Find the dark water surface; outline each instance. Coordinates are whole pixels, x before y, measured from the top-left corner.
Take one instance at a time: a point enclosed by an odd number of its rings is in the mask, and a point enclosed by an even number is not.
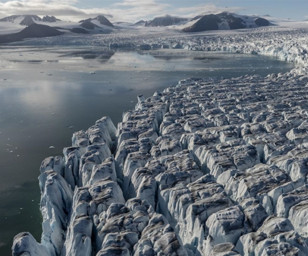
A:
[[[48,156],[62,154],[62,148],[71,145],[72,132],[86,129],[102,116],[110,116],[115,124],[119,122],[124,111],[133,108],[136,103],[136,96],[140,94],[150,96],[157,90],[176,84],[178,80],[190,77],[231,77],[249,74],[255,74],[266,75],[270,73],[286,72],[293,67],[289,64],[278,61],[272,58],[246,55],[220,54],[181,51],[145,53],[127,52],[108,53],[93,49],[17,48],[0,48],[0,55],[0,236],[0,256],[9,255],[13,236],[20,232],[29,231],[39,240],[41,231],[41,216],[39,210],[39,203],[40,197],[37,178],[41,161]]]

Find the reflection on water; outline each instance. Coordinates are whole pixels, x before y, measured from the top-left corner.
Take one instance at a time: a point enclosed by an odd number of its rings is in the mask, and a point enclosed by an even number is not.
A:
[[[136,102],[136,95],[143,94],[150,97],[155,91],[174,84],[181,79],[189,77],[199,77],[220,76],[229,77],[256,73],[262,75],[274,72],[283,72],[290,69],[290,65],[268,58],[253,56],[215,54],[178,51],[169,51],[145,53],[127,52],[108,52],[95,49],[80,49],[2,48],[0,52],[0,206],[0,255],[9,255],[10,246],[13,235],[23,231],[31,231],[39,240],[40,230],[40,214],[38,209],[39,195],[37,178],[41,161],[47,156],[62,154],[62,148],[70,145],[71,136],[73,132],[82,129],[86,129],[99,118],[106,115],[110,116],[115,123],[119,122],[125,110],[133,108]]]
[[[60,57],[64,58],[67,57],[79,57],[86,60],[87,59],[98,60],[101,62],[106,62],[116,53],[113,51],[107,50],[103,51],[85,50],[81,50],[79,51],[74,51],[61,55]]]
[[[2,192],[0,195],[1,204],[0,205],[0,218],[1,236],[0,249],[1,255],[10,255],[9,250],[11,244],[6,243],[11,243],[12,237],[12,229],[16,231],[18,226],[20,231],[32,230],[34,237],[40,237],[40,228],[32,228],[35,227],[40,227],[42,219],[39,211],[33,209],[38,209],[40,200],[39,196],[39,191],[37,181],[30,183],[25,183]]]

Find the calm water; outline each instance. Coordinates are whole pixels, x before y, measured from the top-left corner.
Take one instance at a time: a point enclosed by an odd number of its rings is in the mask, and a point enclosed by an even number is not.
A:
[[[265,75],[275,72],[285,72],[291,68],[290,64],[280,62],[274,59],[257,56],[217,54],[179,51],[167,52],[159,52],[143,54],[134,52],[101,52],[97,49],[13,48],[0,48],[0,191],[0,255],[9,255],[13,236],[22,231],[30,231],[36,238],[40,240],[41,222],[39,207],[40,197],[37,178],[41,161],[48,156],[61,154],[63,147],[70,145],[72,132],[82,129],[86,129],[102,116],[109,115],[115,123],[120,121],[124,111],[133,108],[136,103],[136,96],[140,94],[150,96],[157,90],[176,84],[178,80],[190,77],[232,77],[247,74],[256,74]]]

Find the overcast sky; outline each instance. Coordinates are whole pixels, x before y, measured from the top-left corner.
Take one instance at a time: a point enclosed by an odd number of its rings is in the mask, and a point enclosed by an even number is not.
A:
[[[224,11],[228,11],[243,14],[268,15],[280,18],[288,18],[296,20],[303,20],[308,18],[308,0],[218,0],[214,1],[198,0],[170,0],[168,1],[156,0],[67,0],[0,0],[0,17],[3,17],[15,14],[26,14],[49,15],[53,15],[65,20],[77,20],[88,17],[93,17],[99,14],[108,15],[112,21],[129,21],[133,22],[142,19],[149,19],[154,17],[169,14],[181,16],[192,16],[204,13],[210,13]]]

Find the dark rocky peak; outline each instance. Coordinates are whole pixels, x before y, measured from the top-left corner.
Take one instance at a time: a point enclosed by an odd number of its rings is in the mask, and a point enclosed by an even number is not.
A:
[[[211,30],[218,30],[219,28],[218,24],[222,21],[220,19],[217,15],[211,14],[207,15],[204,15],[191,26],[183,29],[183,31],[188,32],[197,32]]]
[[[260,27],[263,26],[267,26],[271,25],[269,21],[266,19],[262,18],[259,18],[255,19],[255,24]]]
[[[45,25],[33,23],[34,24],[32,24],[17,34],[19,34],[25,37],[23,38],[41,37],[46,37],[55,36],[63,34],[63,33],[52,27]]]
[[[84,21],[83,21],[80,26],[83,28],[90,30],[92,30],[98,27],[98,26],[93,23],[92,23],[91,19],[89,19]]]
[[[43,17],[42,20],[44,22],[56,22],[61,20],[59,19],[58,19],[54,16],[49,16],[47,15]]]
[[[101,24],[107,26],[113,27],[114,26],[105,16],[101,15],[100,15],[95,18],[95,19],[99,21],[100,23]]]
[[[230,29],[238,29],[245,28],[246,26],[245,22],[244,22],[243,18],[238,17],[232,13],[224,12],[216,15],[223,21],[227,22],[229,25]]]

